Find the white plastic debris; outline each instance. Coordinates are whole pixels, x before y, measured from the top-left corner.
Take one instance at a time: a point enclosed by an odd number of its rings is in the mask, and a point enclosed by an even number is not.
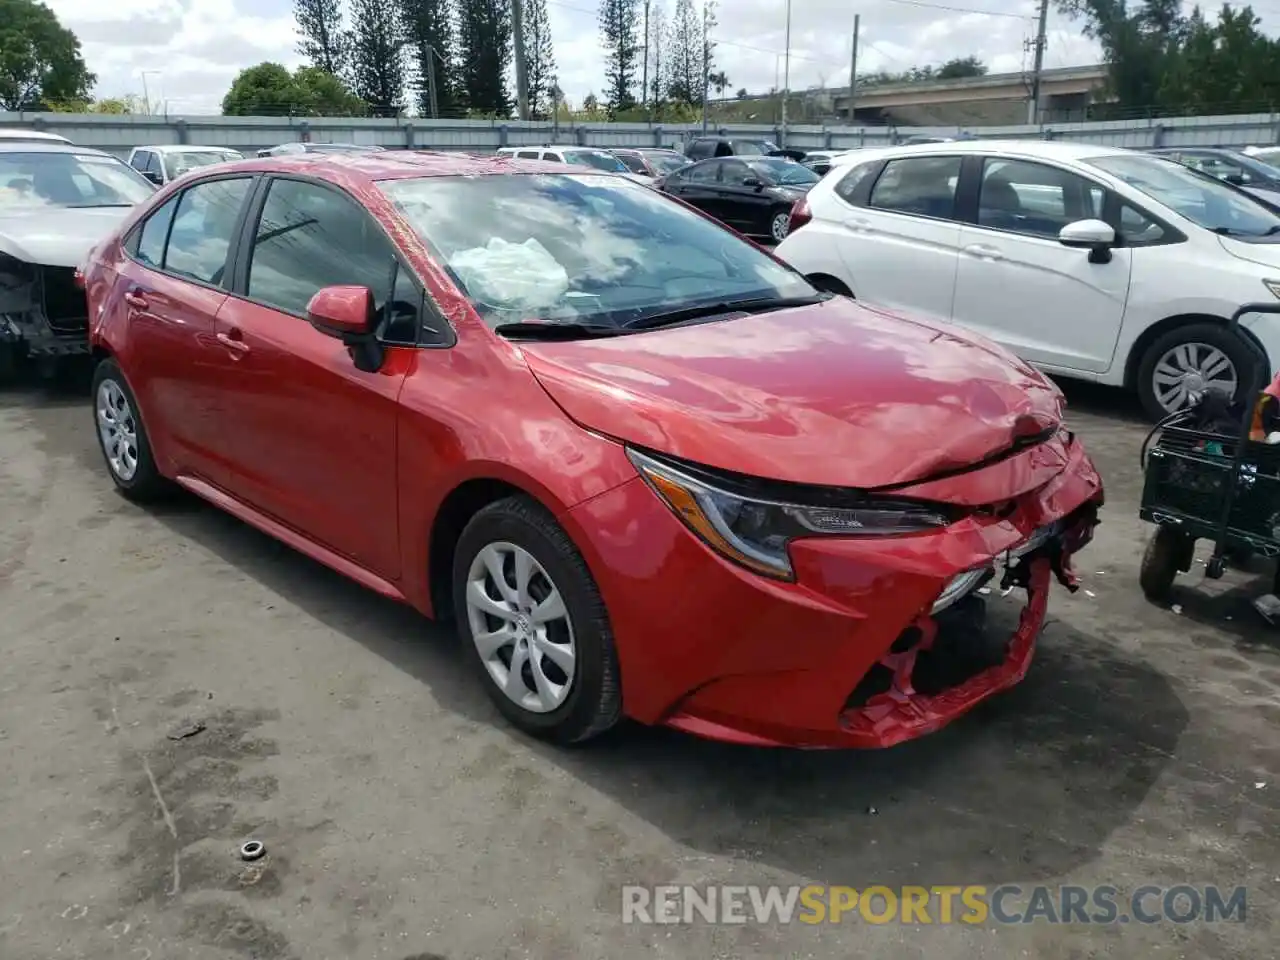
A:
[[[1183,610],[1182,605],[1178,604],[1173,604],[1171,607],[1172,612],[1177,615],[1181,615]]]
[[[558,302],[570,286],[566,270],[536,238],[530,238],[521,243],[510,243],[499,237],[492,237],[486,246],[470,248],[454,255],[450,263],[473,298],[482,302],[514,309],[545,309]]]
[[[984,595],[989,595],[992,591],[989,586],[984,586],[979,589],[977,593]]]
[[[1096,593],[1090,590],[1086,589],[1085,588],[1084,592],[1087,597],[1092,598],[1096,598]]]
[[[1259,781],[1254,784],[1255,788],[1260,790],[1265,788],[1267,782]]]

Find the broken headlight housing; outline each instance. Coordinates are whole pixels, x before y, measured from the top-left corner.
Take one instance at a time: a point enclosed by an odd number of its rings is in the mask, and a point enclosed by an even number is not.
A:
[[[696,468],[685,469],[629,447],[628,457],[652,489],[700,539],[721,555],[757,573],[782,579],[795,579],[787,548],[792,540],[818,536],[869,537],[907,534],[939,529],[954,521],[943,506],[885,499],[861,501],[851,492],[844,503],[802,503],[747,491],[732,481],[720,482],[713,475]]]

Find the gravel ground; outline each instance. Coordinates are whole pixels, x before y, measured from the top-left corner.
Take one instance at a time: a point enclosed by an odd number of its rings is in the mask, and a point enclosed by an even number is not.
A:
[[[144,511],[113,493],[94,443],[83,389],[28,386],[0,394],[0,957],[10,960],[49,958],[391,960],[882,957],[1277,957],[1280,878],[1280,633],[1263,628],[1247,602],[1268,583],[1261,571],[1206,584],[1187,576],[1176,612],[1146,604],[1135,584],[1145,530],[1137,520],[1139,422],[1114,392],[1073,390],[1073,418],[1109,483],[1104,523],[1081,565],[1085,591],[1056,595],[1034,667],[1024,684],[933,737],[883,753],[804,753],[723,747],[663,731],[627,728],[586,749],[565,752],[530,741],[504,726],[460,663],[453,636],[193,500]],[[1245,923],[1014,925],[867,924],[623,924],[622,889],[627,884],[1019,884],[1248,886]],[[236,853],[247,836],[265,841],[268,856],[246,865]],[[175,741],[187,721],[205,729]]]

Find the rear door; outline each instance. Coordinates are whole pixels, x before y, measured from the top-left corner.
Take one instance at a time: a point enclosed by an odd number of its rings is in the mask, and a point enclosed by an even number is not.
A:
[[[890,308],[917,313],[940,322],[950,321],[956,276],[960,227],[957,221],[957,200],[962,162],[961,156],[914,155],[887,160],[874,182],[864,205],[842,212],[845,227],[839,252],[855,282],[858,297]]]
[[[219,394],[228,421],[234,470],[227,488],[239,498],[386,579],[395,579],[400,571],[397,519],[396,434],[398,396],[408,369],[416,362],[423,293],[381,227],[352,197],[328,184],[283,177],[264,181],[245,230],[234,294],[219,313],[216,332],[223,348],[219,360]],[[386,346],[386,361],[376,373],[358,370],[342,342],[318,333],[305,319],[308,301],[321,287],[338,284],[362,285],[372,289],[382,318],[380,337]]]
[[[714,159],[699,162],[678,172],[678,176],[669,181],[668,191],[686,202],[723,222],[725,213],[720,192],[720,173],[724,160]]]
[[[197,475],[216,484],[226,476],[225,442],[211,373],[219,357],[215,335],[215,316],[227,297],[228,262],[253,179],[245,175],[201,181],[170,198],[130,232],[124,247],[127,258],[117,274],[118,304],[128,315],[126,369],[153,432],[171,448],[160,452],[172,459],[175,471]]]
[[[1006,346],[1028,361],[1068,371],[1102,372],[1110,368],[1127,301],[1132,259],[1132,251],[1123,247],[1112,250],[1109,263],[1092,263],[1088,251],[1066,248],[1057,241],[1059,231],[1070,222],[1086,219],[1104,219],[1107,191],[1103,185],[1052,164],[997,157],[974,158],[974,165],[981,164],[975,221],[962,227],[953,313],[954,321]]]

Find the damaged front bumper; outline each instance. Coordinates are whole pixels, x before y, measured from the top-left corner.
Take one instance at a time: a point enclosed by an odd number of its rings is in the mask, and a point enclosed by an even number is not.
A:
[[[0,254],[0,344],[8,345],[21,355],[34,358],[82,355],[89,352],[87,303],[84,293],[77,284],[74,268],[32,265]]]

